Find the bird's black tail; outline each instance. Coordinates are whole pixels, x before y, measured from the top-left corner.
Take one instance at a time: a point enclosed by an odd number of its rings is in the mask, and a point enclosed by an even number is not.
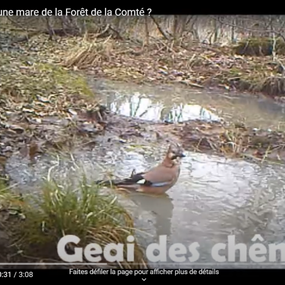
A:
[[[132,175],[128,178],[123,179],[119,180],[120,179],[110,180],[99,180],[95,181],[95,184],[102,186],[110,187],[114,186],[127,185],[131,185],[136,183],[140,180],[143,179],[142,174],[144,174],[143,172],[139,173],[135,173],[134,171],[130,174]]]

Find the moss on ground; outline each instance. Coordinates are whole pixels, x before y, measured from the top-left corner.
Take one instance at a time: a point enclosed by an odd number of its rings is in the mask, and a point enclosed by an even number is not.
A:
[[[86,95],[90,96],[94,94],[88,86],[87,82],[84,76],[80,75],[79,73],[75,73],[61,66],[51,63],[42,63],[40,58],[37,59],[25,56],[19,53],[17,54],[1,53],[0,66],[0,74],[1,78],[0,93],[1,97],[8,95],[12,95],[25,98],[22,99],[32,100],[39,96],[49,97],[47,96],[52,95],[58,96],[67,94],[71,95],[75,94],[82,95]]]
[[[70,70],[58,65],[47,63],[39,63],[37,66],[38,72],[42,72],[46,75],[50,76],[51,80],[50,83],[57,87],[58,88],[62,89],[63,88],[67,88],[67,90],[72,90],[72,93],[76,93],[89,96],[95,95],[94,94],[87,84],[87,80],[84,76],[77,73],[71,72]],[[52,86],[50,86],[50,89],[52,89]]]

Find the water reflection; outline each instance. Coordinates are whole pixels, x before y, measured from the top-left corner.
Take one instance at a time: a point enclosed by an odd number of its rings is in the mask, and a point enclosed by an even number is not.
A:
[[[151,86],[126,83],[114,82],[106,80],[99,80],[90,79],[90,85],[93,87],[98,99],[105,105],[115,112],[128,116],[140,117],[146,120],[161,120],[178,121],[198,119],[209,120],[218,120],[221,118],[226,121],[243,121],[249,126],[258,128],[285,129],[285,106],[276,103],[269,99],[263,98],[257,98],[250,94],[236,94],[232,92],[211,91],[192,89],[179,85],[167,85]]]
[[[172,200],[167,194],[160,196],[147,195],[139,193],[130,194],[130,197],[135,204],[139,206],[142,210],[153,213],[155,218],[155,223],[156,234],[157,240],[160,235],[164,235],[171,236],[172,230],[171,224],[173,211],[174,207]]]
[[[205,108],[199,105],[181,104],[174,104],[170,107],[165,105],[160,102],[154,102],[149,98],[136,92],[133,96],[124,97],[124,99],[121,98],[118,100],[111,102],[107,106],[111,111],[122,115],[139,118],[146,120],[153,121],[161,121],[174,122],[174,123],[197,119],[209,121],[210,120],[219,122],[220,118]]]

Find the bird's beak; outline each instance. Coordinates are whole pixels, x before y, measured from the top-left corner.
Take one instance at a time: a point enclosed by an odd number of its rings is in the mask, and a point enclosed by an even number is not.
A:
[[[187,156],[183,153],[182,152],[179,156],[182,158]]]

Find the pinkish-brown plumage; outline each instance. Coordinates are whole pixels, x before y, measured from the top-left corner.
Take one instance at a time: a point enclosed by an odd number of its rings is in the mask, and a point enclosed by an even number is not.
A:
[[[169,147],[165,157],[162,162],[158,165],[145,172],[136,173],[132,172],[131,177],[121,180],[114,181],[98,181],[96,182],[105,185],[112,185],[124,189],[152,194],[162,194],[169,190],[170,188],[174,186],[178,179],[180,174],[180,162],[181,158],[185,156],[180,148],[177,144],[176,147],[170,146]]]

